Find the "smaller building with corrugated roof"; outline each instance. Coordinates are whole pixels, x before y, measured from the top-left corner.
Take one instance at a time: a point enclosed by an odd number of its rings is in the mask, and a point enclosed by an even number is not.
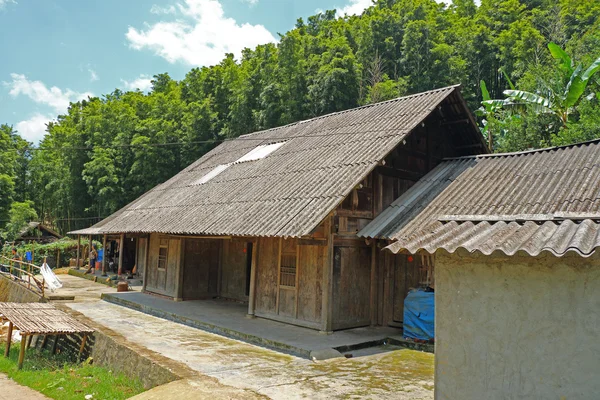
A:
[[[386,250],[382,256],[386,270],[391,271],[409,257],[427,257],[435,276],[435,347],[436,357],[435,378],[436,398],[497,399],[535,398],[594,399],[600,394],[600,381],[597,377],[600,366],[600,255],[597,250],[600,245],[600,139],[586,143],[515,153],[481,155],[446,159],[396,200],[361,231],[358,236],[382,240]]]

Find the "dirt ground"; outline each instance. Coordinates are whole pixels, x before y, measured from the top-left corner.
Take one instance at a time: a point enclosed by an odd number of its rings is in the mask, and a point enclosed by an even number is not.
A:
[[[27,387],[22,386],[10,379],[4,374],[0,374],[0,400],[45,400],[49,399],[49,398],[38,392],[34,390]]]

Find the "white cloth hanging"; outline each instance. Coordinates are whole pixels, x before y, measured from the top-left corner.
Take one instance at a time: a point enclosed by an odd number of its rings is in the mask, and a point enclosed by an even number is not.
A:
[[[49,289],[53,292],[57,289],[61,288],[63,285],[61,281],[46,263],[41,266],[40,271],[44,278],[45,282]]]

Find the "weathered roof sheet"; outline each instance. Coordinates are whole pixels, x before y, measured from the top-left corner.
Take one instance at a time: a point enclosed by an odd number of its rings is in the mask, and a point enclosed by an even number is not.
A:
[[[44,231],[48,232],[50,235],[60,239],[62,236],[57,232],[45,225],[39,222],[32,221],[27,224],[27,226],[22,229],[19,233],[19,237],[25,236],[28,233],[33,230],[37,228]]]
[[[260,236],[289,236],[296,237],[309,234],[369,172],[442,102],[453,93],[460,99],[457,85],[316,118],[240,137],[223,143],[171,179],[148,192],[121,210],[90,228],[73,232],[77,234],[156,232],[175,234]],[[235,162],[258,146],[278,142],[286,143],[262,159],[245,162]],[[202,178],[216,167],[229,164],[221,172],[204,183]]]
[[[20,330],[21,334],[50,334],[91,333],[95,331],[64,312],[55,308],[52,304],[44,303],[0,303],[0,318],[11,322]]]
[[[431,254],[440,248],[452,253],[459,248],[490,254],[497,249],[509,255],[521,250],[535,256],[546,250],[559,256],[573,250],[584,256],[591,255],[600,244],[600,140],[576,145],[516,153],[476,156],[445,160],[395,202],[360,232],[359,236],[385,238],[396,241],[387,247],[392,252],[406,251],[414,253],[422,249]]]

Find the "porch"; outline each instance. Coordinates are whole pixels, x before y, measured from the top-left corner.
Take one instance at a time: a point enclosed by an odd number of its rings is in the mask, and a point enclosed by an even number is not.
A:
[[[413,348],[416,344],[403,340],[401,329],[390,327],[366,327],[337,331],[331,334],[325,334],[315,330],[261,318],[247,318],[248,305],[232,301],[218,299],[204,300],[194,300],[177,302],[149,294],[136,292],[126,293],[106,293],[101,296],[103,300],[162,318],[200,329],[257,345],[307,358],[325,359],[327,358],[342,357],[344,352],[391,343]]]

